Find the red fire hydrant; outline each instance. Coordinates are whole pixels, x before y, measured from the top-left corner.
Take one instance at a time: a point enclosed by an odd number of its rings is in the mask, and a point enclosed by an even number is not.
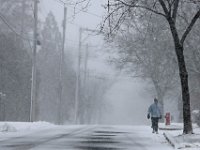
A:
[[[165,116],[166,121],[165,122],[166,125],[170,125],[171,121],[171,117],[169,112],[167,112]]]

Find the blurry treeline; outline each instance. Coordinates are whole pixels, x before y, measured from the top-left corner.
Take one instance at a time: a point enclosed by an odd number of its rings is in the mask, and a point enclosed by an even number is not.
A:
[[[33,13],[33,0],[0,0],[0,81],[0,121],[29,121],[30,117],[32,65],[33,24],[34,20]],[[37,94],[35,103],[36,107],[35,113],[36,119],[35,121],[48,121],[54,123],[74,123],[75,109],[76,73],[76,59],[74,59],[70,51],[78,51],[75,49],[71,49],[67,48],[67,52],[65,52],[63,68],[63,78],[62,83],[63,87],[62,102],[60,107],[59,90],[60,86],[59,82],[59,78],[62,37],[61,33],[53,13],[50,12],[44,21],[39,21],[39,31],[38,36],[39,40],[37,54]],[[109,83],[107,79],[99,79],[95,77],[87,77],[86,83],[82,83],[81,86],[78,113],[78,119],[80,123],[98,123],[100,120],[100,114],[103,109],[105,109],[103,99],[106,89],[109,88]],[[59,117],[60,111],[62,115]]]

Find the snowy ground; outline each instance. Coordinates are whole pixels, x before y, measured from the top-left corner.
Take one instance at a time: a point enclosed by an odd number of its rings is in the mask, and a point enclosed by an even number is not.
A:
[[[51,128],[49,127],[53,127],[56,126],[47,122],[39,122],[29,123],[25,122],[27,123],[23,122],[0,122],[0,132],[19,132],[32,131],[40,129]]]
[[[113,150],[166,150],[170,150],[174,149],[167,141],[163,135],[164,132],[175,145],[175,149],[192,150],[200,150],[200,128],[194,125],[194,134],[190,135],[182,135],[182,124],[173,124],[169,126],[165,126],[164,124],[160,124],[160,129],[159,134],[152,134],[150,126],[114,126],[110,125],[104,126],[85,126],[75,126],[71,125],[59,126],[55,125],[45,122],[29,123],[15,122],[0,122],[0,150],[108,150],[106,149]]]
[[[30,123],[18,122],[0,122],[0,142],[7,141],[5,140],[10,140],[12,138],[16,138],[25,136],[33,133],[42,131],[46,129],[50,129],[54,127],[55,127],[55,125],[45,122]],[[0,148],[0,150],[4,150],[2,149]]]
[[[10,131],[8,130],[0,133],[0,150],[122,150],[170,150],[174,149],[168,144],[161,131],[159,134],[152,134],[150,126],[87,126],[57,126],[47,123],[7,123],[7,126],[9,126],[16,129]],[[0,123],[1,128],[6,123]]]
[[[197,125],[193,125],[194,133],[195,134],[189,135],[183,135],[183,124],[173,124],[169,126],[167,126],[161,125],[161,128],[165,128],[167,130],[163,131],[167,134],[166,135],[175,147],[176,149],[191,150],[200,150],[200,129]],[[171,129],[173,130],[170,130]]]

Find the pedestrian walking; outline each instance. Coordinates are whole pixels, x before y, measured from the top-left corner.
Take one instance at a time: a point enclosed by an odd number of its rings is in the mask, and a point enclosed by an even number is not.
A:
[[[151,118],[152,125],[152,129],[153,129],[152,133],[157,133],[158,135],[158,123],[160,118],[161,120],[162,116],[161,111],[158,105],[158,99],[156,98],[154,98],[154,103],[150,105],[149,109],[148,107],[148,111],[147,118],[149,119]]]

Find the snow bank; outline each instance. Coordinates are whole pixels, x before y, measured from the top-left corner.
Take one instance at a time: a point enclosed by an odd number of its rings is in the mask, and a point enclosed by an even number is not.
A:
[[[0,125],[0,132],[16,132],[17,131],[15,127],[7,123],[3,123],[5,124]]]
[[[184,135],[181,133],[184,131],[180,130],[173,130],[165,131],[166,135],[169,139],[172,144],[173,142],[174,147],[178,149],[191,149],[192,147],[192,150],[200,150],[200,128],[195,124],[193,124],[194,132],[194,134]]]
[[[31,123],[27,122],[0,122],[0,132],[17,132],[30,131],[43,129],[48,128],[56,126],[52,124],[47,122],[35,122]]]

